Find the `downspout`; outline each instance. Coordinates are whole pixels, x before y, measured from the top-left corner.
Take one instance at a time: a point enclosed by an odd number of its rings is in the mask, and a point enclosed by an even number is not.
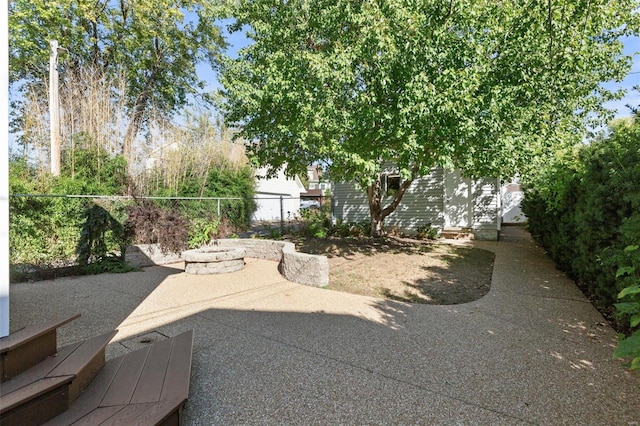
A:
[[[467,212],[468,218],[467,223],[469,228],[473,231],[475,228],[474,214],[475,208],[475,202],[474,195],[476,182],[475,179],[467,178]]]
[[[0,151],[0,261],[4,266],[0,268],[0,337],[5,337],[9,335],[9,321],[10,317],[9,306],[10,291],[9,278],[9,162],[8,148],[9,124],[9,96],[8,89],[9,85],[8,70],[8,44],[3,42],[0,46],[0,131],[4,136]],[[0,27],[4,28],[1,39],[8,40],[8,8],[3,6],[0,10]]]
[[[497,236],[497,240],[500,240],[500,235],[502,219],[502,194],[500,182],[500,178],[496,178],[496,191],[495,191],[497,199],[496,208],[496,223],[498,235]]]

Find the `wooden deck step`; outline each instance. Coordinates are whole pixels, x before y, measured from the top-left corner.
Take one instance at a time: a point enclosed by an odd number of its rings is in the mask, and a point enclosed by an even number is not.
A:
[[[55,354],[45,359],[38,364],[2,384],[0,391],[0,422],[3,426],[14,425],[32,425],[41,424],[64,412],[90,382],[105,363],[104,349],[118,331],[114,331],[87,340],[83,342],[69,345],[61,349]]]
[[[12,333],[8,336],[0,339],[0,383],[4,382],[37,364],[48,357],[54,355],[57,350],[57,328],[58,328],[80,317],[80,313],[73,316],[59,319],[36,325],[23,328]]]
[[[179,425],[181,410],[188,397],[192,356],[193,330],[169,339],[158,342],[148,347],[108,361],[92,382],[78,398],[70,409],[50,421],[47,425],[109,425],[114,424],[133,425]]]

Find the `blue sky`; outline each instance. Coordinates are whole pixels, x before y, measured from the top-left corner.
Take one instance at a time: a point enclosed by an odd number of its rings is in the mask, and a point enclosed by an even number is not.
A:
[[[624,49],[623,53],[633,57],[633,65],[631,71],[621,83],[607,83],[604,87],[611,88],[624,88],[627,92],[623,100],[608,103],[606,106],[611,109],[617,111],[616,117],[621,117],[633,115],[625,105],[640,106],[640,93],[632,90],[633,86],[640,86],[640,57],[638,53],[640,50],[640,37],[629,37],[624,40]]]

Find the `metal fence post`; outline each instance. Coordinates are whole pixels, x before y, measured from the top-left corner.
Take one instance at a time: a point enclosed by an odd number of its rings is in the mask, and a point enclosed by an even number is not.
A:
[[[280,218],[281,216],[280,225],[280,232],[283,233],[284,231],[284,214],[283,197],[284,196],[280,195]]]

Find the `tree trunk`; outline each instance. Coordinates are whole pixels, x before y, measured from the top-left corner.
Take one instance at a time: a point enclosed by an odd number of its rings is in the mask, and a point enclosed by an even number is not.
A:
[[[376,238],[384,236],[384,219],[396,210],[407,190],[418,175],[419,167],[415,165],[412,169],[412,175],[410,179],[403,180],[398,191],[394,194],[394,198],[388,206],[382,207],[382,199],[383,195],[382,180],[383,174],[379,173],[375,182],[367,187],[366,191],[368,199],[371,222],[371,227],[370,236]]]
[[[142,126],[145,112],[153,89],[156,83],[158,69],[158,64],[155,64],[152,69],[150,74],[147,79],[145,87],[138,96],[132,110],[132,115],[124,137],[122,148],[122,154],[126,161],[129,168],[131,164],[133,164],[132,160],[133,143]]]
[[[374,183],[368,186],[366,191],[369,205],[371,224],[370,236],[377,238],[383,236],[384,232],[383,226],[382,207],[381,203],[382,193],[382,187],[381,182],[382,174],[378,174],[378,176]]]
[[[138,99],[132,111],[132,115],[125,134],[122,147],[122,154],[129,166],[133,163],[132,159],[133,143],[142,125],[144,114],[146,108],[147,98],[143,93]]]

